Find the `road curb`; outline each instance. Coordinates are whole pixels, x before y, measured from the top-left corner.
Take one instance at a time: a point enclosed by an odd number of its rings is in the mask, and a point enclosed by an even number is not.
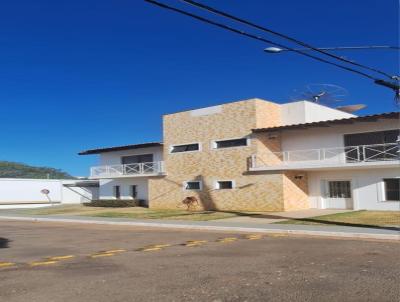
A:
[[[92,220],[78,220],[66,218],[42,218],[32,217],[10,216],[0,216],[0,220],[12,220],[38,222],[54,222],[87,224],[110,225],[132,226],[136,226],[158,228],[183,229],[198,230],[221,231],[231,231],[251,233],[281,234],[288,235],[300,235],[326,237],[368,239],[389,240],[400,240],[400,234],[395,235],[391,234],[358,233],[348,232],[322,231],[301,230],[271,229],[251,227],[215,226],[196,225],[186,224],[156,223],[152,222],[139,222]]]

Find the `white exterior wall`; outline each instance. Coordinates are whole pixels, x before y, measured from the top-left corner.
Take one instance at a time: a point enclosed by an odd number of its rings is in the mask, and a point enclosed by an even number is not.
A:
[[[84,188],[76,187],[68,188],[63,186],[63,184],[68,184],[75,183],[77,180],[64,180],[42,179],[5,179],[0,179],[0,205],[9,204],[43,203],[47,203],[51,202],[56,203],[80,203],[89,201],[97,195],[98,188]],[[39,192],[44,189],[48,189],[50,192],[47,196]]]
[[[120,186],[121,199],[131,199],[130,192],[130,185],[137,185],[137,199],[148,201],[148,177],[145,176],[141,177],[134,177],[121,178],[107,179],[101,179],[100,182],[99,199],[115,199],[113,186]],[[126,156],[146,154],[153,154],[153,162],[163,161],[163,150],[162,145],[158,147],[153,147],[129,150],[117,151],[102,153],[100,154],[99,165],[117,165],[122,164],[121,157]]]
[[[130,196],[130,185],[137,185],[137,199],[148,201],[148,178],[144,177],[136,178],[110,179],[104,179],[100,180],[100,199],[114,199],[114,192],[113,187],[119,185],[120,187],[121,199],[132,199]]]
[[[308,176],[310,207],[313,208],[324,208],[324,197],[326,193],[324,188],[323,181],[336,180],[350,180],[352,187],[352,195],[354,207],[355,210],[387,210],[400,211],[400,201],[384,201],[384,193],[383,178],[400,178],[400,167],[396,168],[359,170],[345,170],[308,172]]]
[[[155,162],[162,161],[163,157],[162,146],[158,146],[160,147],[153,147],[137,149],[129,150],[117,151],[107,152],[99,154],[99,161],[100,161],[99,165],[118,165],[122,163],[121,161],[121,157],[124,156],[138,155],[145,154],[153,154],[153,161]]]
[[[282,140],[282,151],[303,150],[312,149],[329,148],[344,147],[344,134],[368,132],[398,129],[400,125],[399,121],[390,119],[390,120],[383,119],[376,122],[357,122],[353,124],[331,126],[331,127],[310,128],[305,130],[289,130],[283,131],[281,136]]]
[[[295,124],[315,122],[322,121],[355,117],[357,115],[350,114],[345,112],[321,105],[307,101],[301,101],[297,102],[289,103],[281,105],[282,125],[290,125]]]

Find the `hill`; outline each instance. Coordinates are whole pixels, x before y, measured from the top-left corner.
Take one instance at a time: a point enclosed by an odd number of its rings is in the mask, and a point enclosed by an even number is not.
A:
[[[47,167],[37,167],[28,165],[21,163],[4,161],[0,161],[0,178],[23,178],[44,179],[48,178],[53,179],[74,179],[74,177],[67,173],[58,169]]]

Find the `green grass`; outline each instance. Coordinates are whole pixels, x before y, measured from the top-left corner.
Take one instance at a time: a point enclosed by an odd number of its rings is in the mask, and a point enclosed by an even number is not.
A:
[[[355,211],[335,214],[311,217],[309,218],[292,219],[279,222],[276,222],[276,224],[286,224],[309,225],[345,225],[367,227],[377,226],[382,227],[395,226],[400,227],[400,212],[396,211],[364,211]]]
[[[203,221],[221,219],[239,216],[239,214],[233,213],[212,211],[199,211],[191,212],[183,210],[165,210],[151,209],[139,207],[119,208],[89,207],[81,205],[62,205],[60,206],[56,206],[37,209],[33,209],[25,211],[26,214],[39,215],[72,215],[96,217],[121,218],[144,219],[160,219],[183,220]]]

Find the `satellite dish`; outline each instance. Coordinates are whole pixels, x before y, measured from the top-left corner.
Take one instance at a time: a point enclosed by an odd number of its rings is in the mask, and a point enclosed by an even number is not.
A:
[[[358,111],[367,107],[365,104],[353,104],[355,105],[339,106],[334,109],[336,109],[344,112],[351,113]]]
[[[335,103],[343,101],[343,99],[349,94],[345,88],[335,85],[331,84],[310,84],[303,87],[305,88],[294,90],[290,100],[295,101],[308,101],[323,105],[329,106],[333,106]]]

